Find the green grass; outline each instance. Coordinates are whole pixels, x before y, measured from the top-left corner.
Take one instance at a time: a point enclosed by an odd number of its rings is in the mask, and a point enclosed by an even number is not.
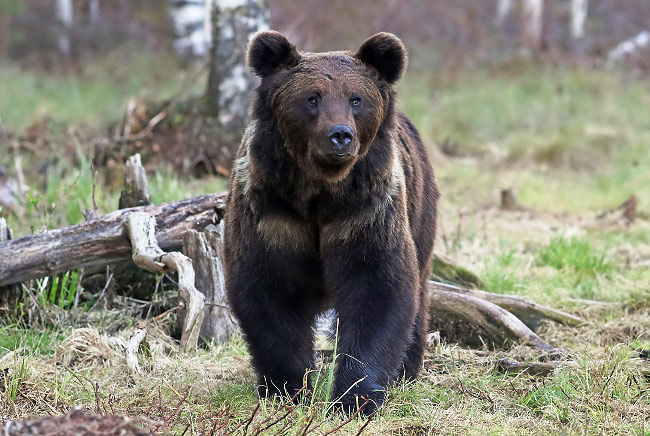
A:
[[[34,329],[21,324],[0,324],[0,358],[8,352],[23,349],[29,354],[49,354],[53,353],[54,349],[64,336],[64,331],[53,329]]]
[[[559,143],[563,146],[574,148],[580,145],[592,145],[584,135],[584,126],[613,129],[607,132],[615,136],[627,134],[626,128],[650,129],[650,121],[644,113],[650,103],[649,84],[643,81],[622,84],[616,74],[589,70],[563,70],[541,65],[530,65],[516,72],[466,71],[451,77],[433,77],[414,73],[408,77],[400,87],[400,103],[405,111],[423,131],[426,137],[438,141],[448,138],[458,143],[462,151],[484,151],[494,142],[506,145],[509,149],[532,148],[536,151],[541,146]]]
[[[38,186],[32,186],[30,192],[24,200],[27,215],[21,218],[10,214],[7,218],[9,227],[13,229],[16,236],[24,235],[36,232],[42,227],[52,229],[80,223],[84,221],[83,210],[91,210],[97,205],[97,216],[117,210],[120,193],[120,188],[110,188],[105,185],[104,169],[95,171],[94,178],[88,157],[80,152],[78,164],[74,166],[63,162],[55,163],[48,172],[44,191],[40,191]],[[227,181],[219,177],[208,177],[200,179],[187,179],[176,174],[169,167],[165,166],[148,177],[153,203],[159,203],[182,199],[205,194],[227,190]],[[93,204],[93,182],[95,184]]]
[[[623,202],[629,195],[636,194],[647,208],[650,195],[650,172],[646,171],[650,163],[650,120],[646,115],[650,99],[650,84],[642,80],[623,83],[615,73],[589,70],[563,70],[541,65],[529,65],[514,71],[465,71],[452,76],[431,76],[415,72],[407,76],[399,87],[398,105],[414,122],[430,146],[447,144],[456,154],[469,158],[449,165],[438,161],[439,153],[433,156],[444,197],[455,203],[462,199],[472,205],[491,196],[496,201],[495,189],[514,187],[522,204],[547,211],[572,213],[608,208]]]
[[[93,61],[85,65],[82,75],[59,72],[50,73],[36,72],[3,62],[0,66],[0,83],[4,83],[0,90],[0,127],[11,130],[20,131],[37,119],[47,118],[52,120],[54,126],[66,127],[70,125],[103,128],[121,118],[125,110],[129,98],[160,99],[169,98],[182,89],[185,77],[173,56],[152,55],[136,48],[130,48],[106,54],[100,62]],[[192,83],[190,88],[195,89],[197,83]]]
[[[548,265],[558,270],[566,270],[589,277],[593,277],[611,271],[613,267],[605,260],[605,252],[596,250],[587,240],[575,238],[567,239],[561,238],[557,238],[552,240],[550,244],[538,253],[538,261],[543,265]]]

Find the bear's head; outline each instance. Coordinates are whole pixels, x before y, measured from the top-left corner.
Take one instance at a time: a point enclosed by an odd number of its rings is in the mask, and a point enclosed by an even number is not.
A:
[[[402,75],[407,63],[407,52],[401,41],[393,34],[379,33],[366,40],[356,52],[300,53],[280,32],[264,31],[254,37],[248,46],[248,65],[262,79],[254,106],[255,117],[270,118],[276,125],[288,154],[304,172],[314,178],[326,181],[336,181],[345,177],[357,161],[367,154],[382,125],[393,115],[393,85]]]

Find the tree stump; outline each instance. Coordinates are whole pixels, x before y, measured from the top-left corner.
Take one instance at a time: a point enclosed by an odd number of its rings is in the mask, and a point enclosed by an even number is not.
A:
[[[114,274],[114,282],[110,289],[113,293],[107,294],[106,301],[110,308],[115,293],[143,300],[149,300],[155,291],[157,278],[155,274],[134,266],[132,262],[121,262],[111,266],[111,270]],[[123,209],[151,205],[151,198],[146,171],[142,165],[140,153],[136,153],[127,159],[124,176],[124,186],[120,194],[118,209]]]
[[[205,297],[206,312],[201,329],[201,337],[208,342],[221,343],[240,330],[228,307],[225,292],[225,279],[223,265],[223,221],[218,225],[209,225],[202,231],[191,230],[186,233],[183,244],[182,252],[192,260],[195,273],[196,287]]]
[[[0,318],[6,319],[16,314],[16,310],[21,294],[21,284],[11,284],[13,285],[0,286]],[[12,240],[12,232],[7,226],[5,218],[0,218],[0,242]]]
[[[502,210],[511,211],[520,209],[516,197],[514,190],[512,188],[509,188],[501,190],[501,201],[500,206]]]
[[[125,180],[124,188],[122,189],[119,201],[119,209],[150,205],[151,203],[151,196],[149,192],[149,188],[145,168],[142,166],[140,153],[136,153],[128,159],[126,163]]]

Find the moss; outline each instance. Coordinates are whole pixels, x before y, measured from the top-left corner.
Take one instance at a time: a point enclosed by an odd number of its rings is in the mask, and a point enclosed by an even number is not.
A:
[[[477,275],[465,268],[451,263],[440,258],[441,257],[434,256],[432,267],[432,278],[439,281],[469,288],[483,288],[485,287],[483,282]]]

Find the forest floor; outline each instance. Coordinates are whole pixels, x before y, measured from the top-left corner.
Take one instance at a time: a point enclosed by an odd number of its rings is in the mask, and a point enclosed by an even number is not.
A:
[[[258,403],[253,374],[242,338],[184,355],[177,352],[175,342],[149,320],[148,350],[140,355],[144,374],[129,375],[120,347],[141,318],[118,308],[111,311],[88,311],[94,303],[92,295],[76,312],[38,297],[39,308],[22,308],[33,319],[20,321],[0,320],[0,421],[63,413],[75,406],[136,418],[147,429],[176,434],[209,434],[214,423],[226,423],[235,434],[253,434],[304,434],[325,434],[413,435],[502,434],[506,435],[593,434],[650,435],[650,374],[638,367],[650,349],[650,83],[611,72],[525,64],[499,69],[433,75],[411,71],[399,88],[399,107],[412,118],[430,148],[442,195],[436,253],[475,272],[490,291],[517,295],[579,315],[586,321],[577,328],[545,323],[536,332],[549,343],[566,351],[577,364],[561,368],[544,377],[499,372],[497,359],[534,360],[540,356],[523,345],[500,351],[473,351],[445,342],[433,342],[427,350],[422,376],[415,382],[397,384],[372,422],[329,415],[326,391],[331,384],[332,363],[324,360],[312,376],[319,381],[314,399],[292,410],[273,402]],[[74,78],[17,71],[15,67],[0,66],[0,101],[0,188],[22,183],[29,193],[4,213],[16,237],[83,221],[82,211],[93,206],[93,184],[98,215],[116,209],[120,188],[121,158],[107,158],[103,166],[91,169],[92,153],[112,135],[130,98],[172,98],[182,87],[171,72],[147,78],[148,71],[173,71],[175,67],[161,69],[144,56],[132,69],[113,71],[97,68]],[[207,175],[193,179],[158,160],[149,173],[154,203],[168,201],[226,189],[226,179]],[[518,200],[515,210],[500,209],[500,192],[511,188]],[[637,200],[632,215],[616,208],[632,197]]]

